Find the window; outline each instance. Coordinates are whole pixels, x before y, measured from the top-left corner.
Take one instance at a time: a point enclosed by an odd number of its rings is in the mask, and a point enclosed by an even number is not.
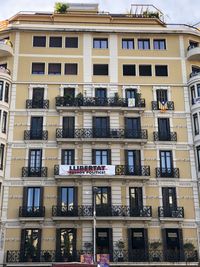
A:
[[[42,140],[43,130],[43,117],[31,117],[31,121],[30,134],[30,139],[33,140]]]
[[[97,138],[101,138],[105,137],[105,138],[110,136],[110,124],[109,117],[93,117],[93,137]]]
[[[131,175],[140,175],[141,173],[141,160],[140,151],[138,150],[125,150],[125,160],[126,170],[126,174]]]
[[[136,99],[137,95],[137,89],[126,89],[125,92],[125,96],[128,100],[129,98],[134,99],[132,98]]]
[[[161,171],[160,169],[161,177],[172,177],[173,175],[173,167],[172,152],[170,151],[160,151],[160,165]]]
[[[134,39],[122,39],[122,49],[134,49]]]
[[[2,100],[3,94],[3,89],[4,85],[3,81],[0,81],[0,100]]]
[[[30,149],[29,151],[29,155],[28,172],[28,177],[35,177],[33,176],[40,177],[41,175],[42,158],[42,150],[40,149]]]
[[[37,187],[26,187],[24,188],[23,203],[22,216],[25,217],[42,217],[44,216],[43,201],[43,188]]]
[[[135,76],[136,75],[135,70],[135,65],[123,65],[123,75],[126,76]]]
[[[154,45],[154,49],[157,50],[165,50],[166,48],[166,43],[165,39],[154,39],[153,43]]]
[[[155,75],[158,76],[168,76],[168,66],[164,65],[156,65],[155,68]]]
[[[159,141],[169,141],[171,140],[170,131],[170,123],[169,118],[158,118],[158,129]]]
[[[111,165],[111,150],[104,150],[100,149],[102,150],[92,150],[92,164],[99,165]]]
[[[76,251],[76,240],[77,236],[76,233],[76,229],[70,228],[67,228],[63,229],[58,229],[57,232],[56,249],[56,253],[57,261],[76,261],[75,259],[77,258],[75,257]]]
[[[93,75],[108,75],[108,64],[94,64],[93,67]]]
[[[138,39],[138,49],[141,50],[149,50],[150,48],[150,40],[148,39]]]
[[[198,171],[200,171],[200,146],[198,146],[196,147],[197,153],[198,167]]]
[[[192,86],[191,89],[191,100],[193,106],[195,103],[196,96],[195,91],[195,86]]]
[[[130,211],[130,215],[133,216],[140,216],[140,213],[143,205],[143,201],[142,188],[140,187],[131,187],[133,188],[129,188],[129,195]]]
[[[102,39],[98,38],[94,38],[93,41],[93,48],[102,49],[107,49],[108,47],[108,39],[106,38],[100,38]]]
[[[41,203],[40,205],[41,197],[40,199],[41,188],[37,187],[28,187],[30,188],[25,188],[26,190],[26,203],[25,203],[27,207],[40,207]]]
[[[139,75],[142,76],[152,76],[152,72],[151,65],[139,65]]]
[[[63,138],[74,138],[75,126],[75,117],[63,117],[63,125],[62,134]]]
[[[125,117],[125,137],[128,138],[140,138],[141,136],[141,124],[140,117],[132,118]]]
[[[162,189],[163,205],[164,213],[164,217],[173,217],[173,215],[176,211],[177,206],[176,189],[177,188],[169,187],[163,187]]]
[[[33,39],[33,47],[46,47],[46,37],[44,36],[34,36]]]
[[[67,98],[67,97],[71,98],[75,98],[75,88],[69,87],[65,88],[62,89],[64,89],[64,93],[63,96]]]
[[[33,88],[32,101],[32,108],[43,108],[44,92],[44,88],[39,88],[40,87],[36,88]]]
[[[68,48],[78,48],[78,37],[66,37],[65,42],[65,47]]]
[[[75,163],[75,154],[73,149],[63,149],[61,153],[61,164],[64,165],[74,165]]]
[[[96,190],[96,195],[95,199],[96,205],[96,212],[97,216],[105,216],[111,215],[111,209],[110,211],[111,203],[111,188],[109,187],[97,187]]]
[[[9,101],[9,85],[10,84],[6,83],[5,88],[4,100],[7,104]]]
[[[58,190],[58,205],[62,207],[65,207],[67,210],[68,211],[72,210],[77,204],[77,188],[73,187],[59,187]],[[63,210],[64,212],[64,209]]]
[[[4,156],[4,152],[5,146],[6,145],[2,144],[0,146],[0,170],[3,170]]]
[[[61,63],[49,63],[48,68],[48,74],[53,75],[60,75],[61,73]]]
[[[3,64],[0,64],[0,69],[3,68],[3,69],[7,69],[7,63]]]
[[[50,37],[49,40],[49,47],[62,47],[62,37]]]
[[[189,43],[189,48],[193,48],[198,47],[198,42],[190,40]]]
[[[76,63],[66,63],[65,66],[65,75],[77,75],[78,68],[78,64]]]
[[[2,125],[2,133],[6,133],[7,119],[7,112],[3,111]]]
[[[156,90],[157,102],[159,102],[164,103],[162,102],[166,103],[168,100],[167,90],[163,89],[158,89],[160,90]]]
[[[199,126],[198,117],[197,113],[193,115],[193,117],[194,129],[195,135],[197,135],[199,134]]]
[[[45,72],[45,63],[32,63],[32,74],[44,74]]]
[[[197,84],[197,96],[200,97],[200,84]]]

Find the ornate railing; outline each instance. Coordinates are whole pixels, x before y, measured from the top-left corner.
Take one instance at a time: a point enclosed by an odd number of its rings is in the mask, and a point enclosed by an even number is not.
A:
[[[146,129],[135,131],[127,129],[97,129],[87,128],[83,128],[81,129],[70,129],[70,131],[66,131],[62,129],[56,129],[56,138],[113,138],[142,139],[146,139],[148,138],[148,134]]]
[[[160,135],[159,132],[153,132],[154,141],[177,141],[177,133],[175,132],[170,132],[164,136]]]
[[[182,207],[172,207],[174,208],[168,207],[158,207],[158,216],[161,217],[179,218],[184,218],[184,208]]]
[[[116,165],[116,175],[125,175],[142,176],[150,176],[150,166],[139,166],[123,165]]]
[[[52,209],[52,216],[70,217],[79,216],[92,216],[93,214],[93,207],[90,205],[81,205],[79,206],[76,205],[72,206],[53,206]]]
[[[60,97],[56,97],[56,106],[59,107],[66,107],[70,106],[74,107],[79,106],[91,106],[95,107],[95,106],[122,107],[127,107],[129,106],[128,103],[129,100],[126,98],[120,98],[116,97],[110,98],[87,97],[79,98],[68,97],[64,97],[58,96]],[[136,97],[135,100],[135,105],[134,107],[132,106],[129,108],[133,108],[137,107],[140,108],[144,108],[145,106],[145,99],[138,97]]]
[[[32,130],[25,130],[24,133],[24,140],[48,140],[48,131],[40,130],[36,131],[38,130],[30,131]]]
[[[11,71],[9,69],[2,67],[0,67],[0,73],[2,73],[6,74],[11,75]]]
[[[161,108],[159,106],[159,102],[157,101],[153,101],[151,102],[152,106],[152,110],[161,110]],[[169,110],[174,110],[174,102],[172,101],[167,101],[166,105],[166,109]]]
[[[21,206],[23,207],[19,207],[19,217],[44,217],[45,213],[45,207],[41,206]]]
[[[178,178],[180,177],[179,168],[156,168],[156,177],[159,178],[165,177]]]
[[[200,71],[198,72],[194,72],[190,73],[190,78],[200,75]]]
[[[36,100],[38,101],[34,100],[28,100],[30,99],[26,100],[26,108],[29,109],[48,109],[49,107],[49,100]]]
[[[193,45],[189,45],[187,49],[187,51],[191,50],[195,48],[199,48],[199,44],[195,45],[197,46]]]
[[[22,177],[47,177],[48,171],[47,167],[22,167]]]

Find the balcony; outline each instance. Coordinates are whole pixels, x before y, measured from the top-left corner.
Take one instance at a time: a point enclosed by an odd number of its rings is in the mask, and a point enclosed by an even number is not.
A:
[[[48,170],[47,167],[22,167],[22,177],[47,177]]]
[[[93,207],[90,205],[82,205],[78,206],[74,205],[75,206],[53,206],[52,209],[52,216],[55,217],[88,217],[93,216]]]
[[[163,110],[163,109],[172,111],[173,109],[174,111],[174,102],[172,101],[167,101],[165,105],[164,104],[162,108],[161,103],[160,105],[159,101],[153,101],[151,102],[152,108],[152,110]]]
[[[30,100],[26,100],[26,109],[49,109],[49,100],[42,100],[38,101]]]
[[[179,168],[156,168],[156,178],[178,178],[180,177]]]
[[[56,106],[57,110],[62,110],[66,109],[67,110],[72,109],[76,109],[78,108],[86,110],[96,110],[94,109],[108,110],[112,108],[112,110],[128,110],[143,111],[146,105],[145,103],[145,99],[141,98],[140,99],[139,93],[138,95],[135,99],[135,102],[131,105],[129,100],[126,98],[121,98],[117,97],[107,98],[87,97],[78,97],[74,98],[70,97],[56,97]]]
[[[29,217],[27,218],[32,217],[30,218],[44,217],[45,215],[45,207],[39,206],[23,206],[19,208],[19,217]]]
[[[7,40],[1,40],[0,43],[0,57],[6,57],[13,56],[13,49],[11,41]]]
[[[25,130],[24,133],[24,140],[28,141],[29,140],[48,140],[48,131],[44,130],[46,131],[41,130],[35,131],[37,130],[31,131],[33,130]]]
[[[191,85],[196,82],[200,82],[200,71],[196,72],[194,72],[190,73],[188,84]]]
[[[122,140],[128,142],[133,142],[133,140],[136,142],[147,142],[148,134],[147,130],[145,129],[140,130],[136,131],[127,129],[97,129],[87,128],[84,128],[80,129],[73,129],[67,132],[62,129],[56,129],[56,135],[57,141],[61,142],[66,141],[74,141],[74,139],[76,139],[75,141],[82,141],[82,139],[86,139],[88,141],[93,141],[92,139],[96,139],[95,141],[105,141]]]
[[[189,46],[188,48],[187,55],[187,59],[192,61],[192,60],[196,61],[200,60],[200,47],[198,46]]]
[[[158,133],[160,132],[153,132],[153,135],[154,141],[167,141],[176,142],[177,140],[177,133],[175,132],[170,132],[163,136]]]
[[[184,217],[184,208],[182,207],[172,207],[174,208],[166,207],[158,207],[158,216],[161,218],[170,218],[183,219]]]

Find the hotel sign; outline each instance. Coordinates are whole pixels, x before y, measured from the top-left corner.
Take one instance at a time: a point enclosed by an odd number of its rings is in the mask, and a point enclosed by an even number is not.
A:
[[[63,176],[70,175],[115,175],[115,166],[113,165],[60,165],[59,168],[59,175]]]

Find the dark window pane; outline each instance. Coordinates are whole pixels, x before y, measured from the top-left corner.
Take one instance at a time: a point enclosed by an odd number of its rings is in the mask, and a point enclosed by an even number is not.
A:
[[[194,129],[195,135],[198,135],[199,133],[199,126],[198,117],[197,113],[193,115],[193,119]]]
[[[66,37],[65,42],[65,47],[68,48],[78,48],[78,37]]]
[[[49,63],[48,68],[48,74],[52,74],[57,75],[61,74],[61,64],[59,63]]]
[[[150,40],[148,39],[138,39],[138,49],[145,50],[149,50],[150,48]]]
[[[2,170],[3,169],[4,155],[4,150],[5,146],[6,145],[2,144],[0,146],[0,169]]]
[[[9,99],[9,85],[10,84],[6,83],[5,90],[4,101],[8,103]]]
[[[165,65],[156,65],[155,68],[155,75],[158,76],[168,76],[168,67]]]
[[[65,66],[65,74],[70,75],[77,75],[77,70],[78,68],[77,63],[66,63]]]
[[[135,76],[136,75],[135,70],[135,65],[123,65],[123,75],[126,76]]]
[[[45,72],[45,63],[32,63],[32,74],[44,74]]]
[[[3,92],[3,88],[4,82],[2,81],[0,81],[0,100],[2,100]]]
[[[198,167],[198,171],[200,171],[200,146],[199,146],[195,149],[197,149],[197,153]]]
[[[63,149],[62,152],[61,157],[61,161],[62,165],[74,165],[74,164],[75,160],[74,162],[75,157],[74,157],[75,155],[74,150],[70,149]]]
[[[139,75],[142,76],[152,76],[152,74],[151,65],[139,65]]]
[[[33,39],[33,46],[36,47],[46,47],[46,37],[44,36],[34,36]]]
[[[62,37],[50,37],[49,42],[49,47],[62,47]]]
[[[134,39],[122,39],[122,49],[134,49]]]
[[[154,39],[153,43],[154,45],[154,49],[157,50],[155,49],[160,50],[165,50],[166,48],[166,41],[163,39]]]
[[[108,75],[108,64],[94,64],[93,67],[93,75]]]
[[[7,119],[7,112],[4,111],[3,113],[2,124],[2,133],[6,133]]]
[[[94,40],[93,38],[93,48],[102,49],[107,49],[108,47],[108,39],[106,38],[99,39],[95,38]]]

